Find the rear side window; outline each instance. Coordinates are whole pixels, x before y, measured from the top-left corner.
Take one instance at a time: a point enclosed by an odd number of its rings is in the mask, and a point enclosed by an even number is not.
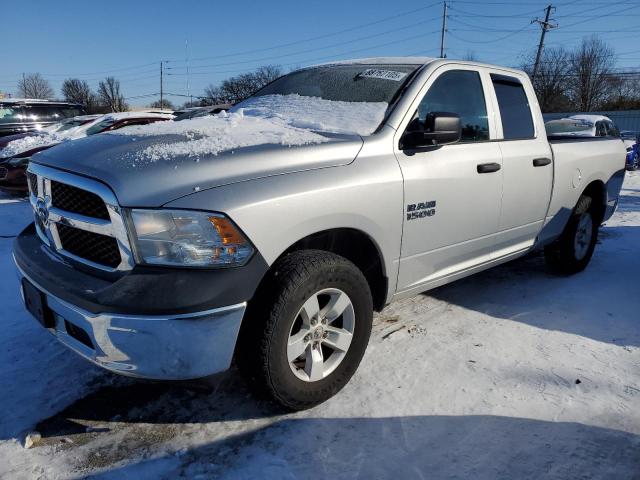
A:
[[[444,73],[438,77],[429,89],[419,104],[417,113],[420,121],[423,125],[427,114],[434,112],[445,112],[454,113],[460,116],[462,132],[461,141],[466,142],[484,141],[489,140],[489,130],[486,103],[481,81],[478,72],[463,70],[452,70]]]
[[[606,121],[607,127],[608,135],[616,138],[620,137],[620,132],[616,125],[611,121]]]
[[[0,123],[18,123],[23,121],[23,117],[21,109],[18,107],[14,107],[7,105],[0,105]]]
[[[56,105],[33,105],[31,106],[26,106],[25,110],[27,121],[39,121],[52,122],[59,121],[85,113],[79,108],[74,106]]]
[[[530,108],[527,97],[522,84],[517,78],[494,74],[490,74],[496,94],[501,116],[504,140],[527,139],[534,138],[535,130]]]

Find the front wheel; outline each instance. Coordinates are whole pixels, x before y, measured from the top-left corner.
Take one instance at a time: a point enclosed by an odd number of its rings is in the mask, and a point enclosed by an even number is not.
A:
[[[366,349],[371,329],[373,308],[369,286],[361,271],[352,263],[344,258],[328,252],[307,250],[287,255],[275,265],[265,282],[265,286],[251,305],[243,324],[236,357],[239,366],[251,383],[286,408],[293,410],[309,408],[325,401],[343,388],[355,372]]]
[[[590,261],[594,251],[597,240],[599,225],[594,215],[591,197],[581,196],[575,208],[561,237],[553,244],[545,247],[545,259],[551,270],[560,274],[573,274],[584,270]]]

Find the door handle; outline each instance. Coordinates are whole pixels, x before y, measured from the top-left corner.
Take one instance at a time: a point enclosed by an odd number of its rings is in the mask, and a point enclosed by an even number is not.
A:
[[[539,167],[548,165],[553,161],[549,158],[535,158],[537,159],[533,159],[533,166],[535,167]]]
[[[477,171],[479,174],[486,173],[490,173],[498,171],[501,169],[501,165],[498,163],[485,163],[483,164],[478,164],[477,167]]]

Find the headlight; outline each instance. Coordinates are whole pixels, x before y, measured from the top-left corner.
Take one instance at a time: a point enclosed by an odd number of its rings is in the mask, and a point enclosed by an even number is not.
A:
[[[226,216],[217,213],[182,210],[159,210],[133,209],[129,213],[133,228],[132,237],[136,259],[140,263],[159,265],[205,267],[244,265],[253,254],[253,247],[238,229]]]

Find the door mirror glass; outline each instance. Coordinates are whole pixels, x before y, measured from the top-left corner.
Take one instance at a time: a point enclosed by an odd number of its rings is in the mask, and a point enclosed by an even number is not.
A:
[[[425,117],[424,123],[417,117],[410,123],[400,142],[400,149],[406,149],[442,145],[455,143],[460,141],[461,137],[461,122],[458,114],[447,112],[429,112]]]

